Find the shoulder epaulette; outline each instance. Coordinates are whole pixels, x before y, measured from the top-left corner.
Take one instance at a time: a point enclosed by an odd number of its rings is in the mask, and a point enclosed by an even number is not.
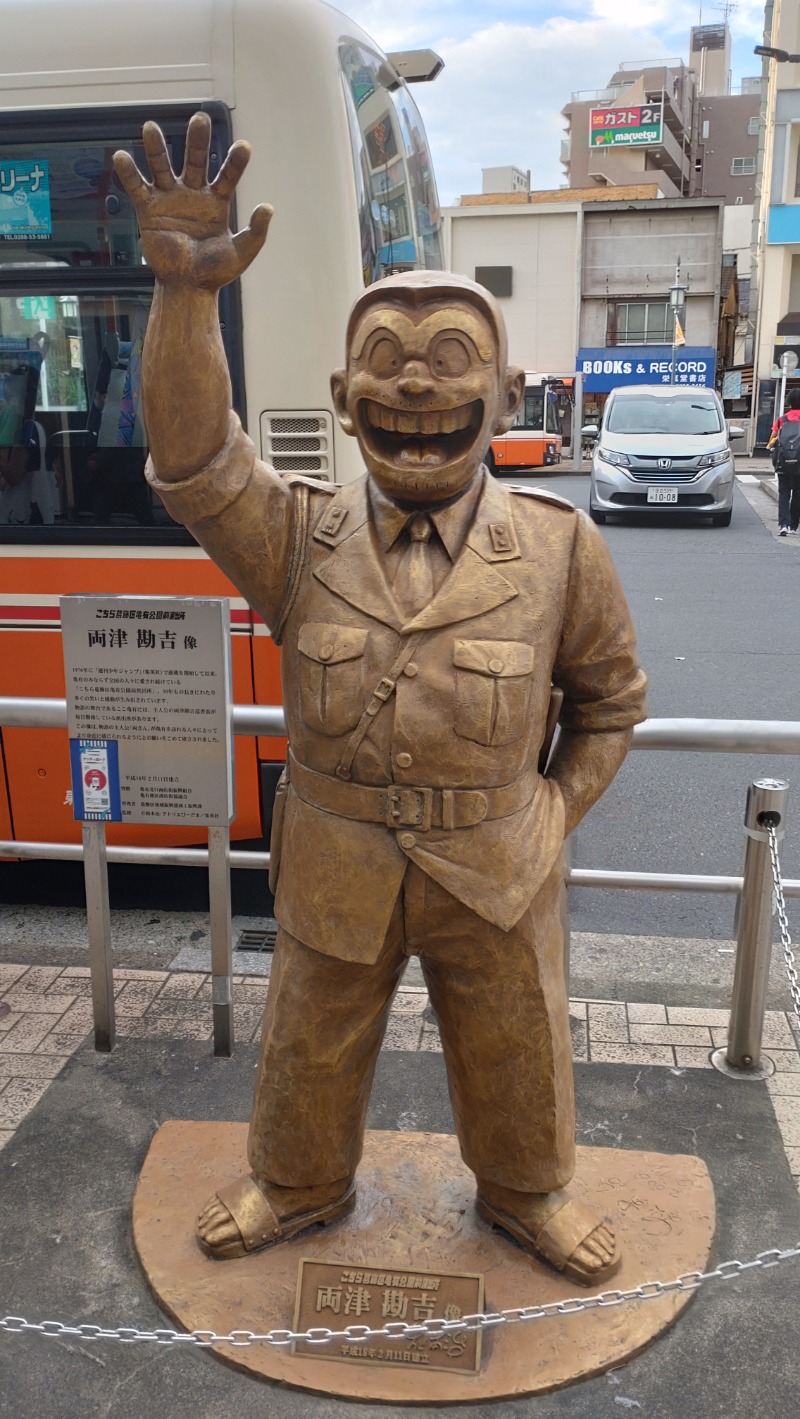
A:
[[[282,481],[293,486],[300,484],[308,487],[313,491],[334,495],[339,491],[341,486],[324,480],[296,473],[281,474]]]
[[[575,505],[565,498],[546,489],[539,487],[507,484],[508,492],[536,498],[549,504],[571,512],[577,511]]]

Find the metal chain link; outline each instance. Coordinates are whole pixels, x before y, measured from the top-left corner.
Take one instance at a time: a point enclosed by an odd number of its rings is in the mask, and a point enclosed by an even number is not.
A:
[[[777,831],[775,826],[767,825],[767,831],[781,941],[798,1028],[800,1025],[800,981],[796,967],[788,921],[779,860]]]
[[[50,1338],[72,1337],[85,1340],[110,1340],[128,1344],[148,1342],[164,1345],[189,1345],[206,1348],[225,1344],[239,1349],[262,1343],[283,1349],[298,1340],[322,1347],[334,1341],[361,1342],[372,1338],[409,1339],[429,1335],[435,1337],[457,1331],[483,1330],[509,1324],[541,1320],[598,1309],[606,1309],[633,1302],[654,1300],[670,1294],[692,1292],[714,1280],[726,1281],[757,1269],[768,1269],[786,1260],[800,1258],[800,1241],[791,1248],[765,1251],[749,1262],[728,1261],[707,1272],[688,1272],[669,1282],[651,1281],[627,1290],[608,1290],[593,1296],[568,1298],[562,1301],[465,1316],[453,1321],[433,1319],[413,1324],[397,1321],[377,1330],[365,1325],[352,1325],[339,1332],[320,1327],[305,1331],[273,1330],[263,1334],[241,1329],[222,1335],[209,1330],[182,1332],[166,1329],[144,1331],[132,1326],[109,1328],[94,1324],[69,1325],[56,1321],[30,1322],[21,1317],[7,1316],[0,1318],[0,1332],[19,1333],[38,1333]]]

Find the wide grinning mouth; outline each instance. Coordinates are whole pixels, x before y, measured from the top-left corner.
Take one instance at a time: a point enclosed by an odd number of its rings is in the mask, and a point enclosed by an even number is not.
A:
[[[385,458],[405,464],[440,466],[457,458],[468,450],[483,421],[483,403],[479,400],[459,406],[436,410],[399,409],[371,400],[362,400],[360,407],[362,428],[374,449]]]

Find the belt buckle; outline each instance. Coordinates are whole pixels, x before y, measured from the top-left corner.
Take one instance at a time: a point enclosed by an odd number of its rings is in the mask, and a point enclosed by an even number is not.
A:
[[[414,827],[421,831],[429,831],[432,822],[433,792],[432,788],[419,788],[394,785],[387,788],[387,800],[386,823],[389,828]]]

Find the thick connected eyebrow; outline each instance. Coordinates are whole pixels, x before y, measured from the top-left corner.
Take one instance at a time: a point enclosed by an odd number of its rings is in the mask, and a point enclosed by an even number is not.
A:
[[[388,307],[376,306],[365,314],[353,333],[350,352],[351,358],[359,359],[367,339],[374,331],[385,330],[396,336],[409,357],[424,357],[434,336],[445,330],[468,335],[485,365],[492,363],[498,356],[496,343],[489,332],[485,321],[476,313],[462,307],[437,310],[417,324],[401,311]]]

